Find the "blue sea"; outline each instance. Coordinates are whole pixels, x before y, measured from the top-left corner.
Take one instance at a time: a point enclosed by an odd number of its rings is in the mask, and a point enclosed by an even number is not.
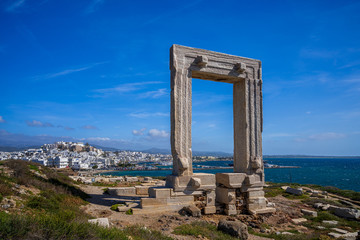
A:
[[[352,190],[360,192],[360,157],[356,158],[332,158],[287,158],[281,157],[283,158],[263,158],[270,164],[274,164],[282,166],[298,166],[301,168],[275,168],[265,169],[265,181],[280,183],[282,182],[287,183],[315,184],[325,186],[334,186],[341,189]],[[121,176],[125,175],[132,176],[165,176],[171,174],[171,170],[156,170],[154,171],[120,171],[105,173],[103,175],[112,175]],[[205,162],[194,162],[193,165],[194,168],[201,166],[217,166],[228,167],[231,161],[209,161]],[[202,170],[194,170],[194,172],[216,173],[219,172],[232,172],[232,169],[204,169]]]

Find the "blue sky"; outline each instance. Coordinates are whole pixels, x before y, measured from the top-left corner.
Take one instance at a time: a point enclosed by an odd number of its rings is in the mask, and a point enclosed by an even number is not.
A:
[[[1,145],[25,141],[31,142],[48,141],[59,139],[75,139],[123,149],[146,149],[152,147],[169,149],[170,109],[170,95],[169,49],[173,43],[262,60],[263,65],[264,117],[263,150],[265,154],[360,155],[360,1],[127,1],[105,0],[70,1],[48,0],[2,0],[0,4],[0,78],[1,83],[0,100],[0,135]],[[233,152],[232,104],[232,85],[193,79],[193,150]]]

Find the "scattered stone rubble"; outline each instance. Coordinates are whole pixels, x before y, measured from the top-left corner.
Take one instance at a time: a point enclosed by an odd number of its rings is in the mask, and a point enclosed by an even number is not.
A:
[[[347,208],[335,206],[328,204],[319,203],[315,203],[314,206],[314,208],[324,210],[328,210],[332,212],[335,215],[339,217],[349,219],[360,220],[360,210],[352,208]]]

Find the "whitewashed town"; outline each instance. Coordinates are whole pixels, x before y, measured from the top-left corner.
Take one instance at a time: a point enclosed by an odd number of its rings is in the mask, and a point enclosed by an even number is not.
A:
[[[48,167],[63,168],[71,168],[75,170],[105,169],[109,169],[138,170],[150,170],[157,169],[157,166],[167,166],[173,163],[171,155],[159,154],[155,154],[133,151],[103,151],[103,150],[82,142],[65,142],[61,141],[53,144],[44,144],[39,148],[13,152],[0,152],[0,160],[13,159],[18,159],[38,163]]]

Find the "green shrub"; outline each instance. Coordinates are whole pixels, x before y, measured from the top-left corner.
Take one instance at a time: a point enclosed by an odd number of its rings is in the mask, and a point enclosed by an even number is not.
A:
[[[133,211],[131,207],[130,209],[129,209],[124,213],[127,215],[133,215]]]
[[[118,207],[124,205],[122,204],[115,204],[111,206],[110,209],[114,211],[118,211]]]

